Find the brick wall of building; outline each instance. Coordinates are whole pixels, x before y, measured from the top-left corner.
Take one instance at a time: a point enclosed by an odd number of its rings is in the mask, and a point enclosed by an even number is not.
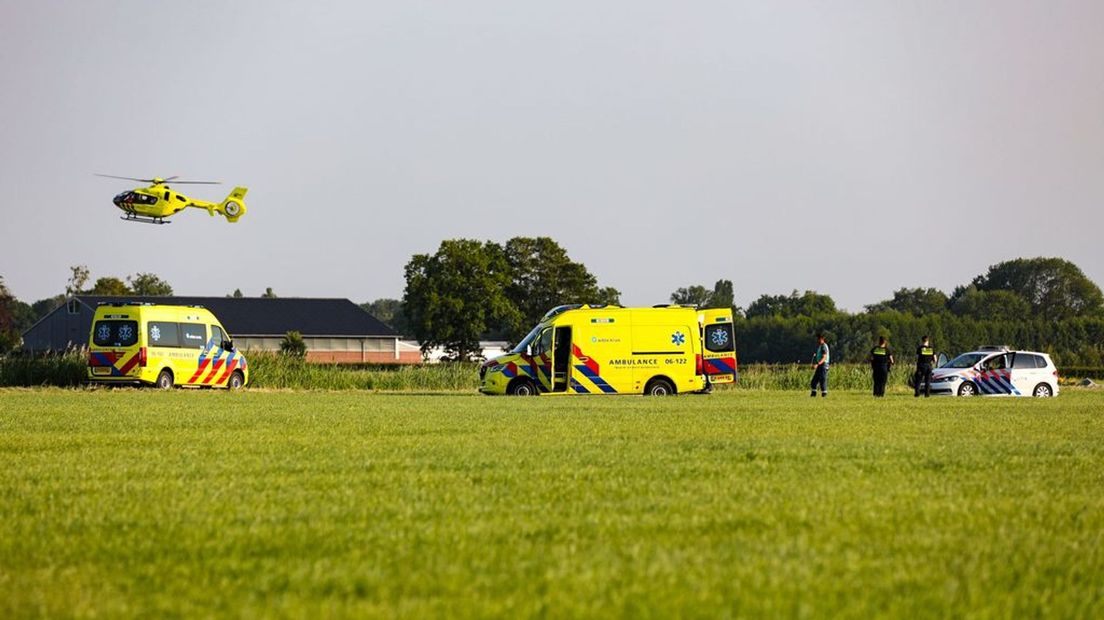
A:
[[[384,352],[334,351],[313,351],[308,349],[306,358],[307,362],[326,363],[389,363],[412,364],[421,363],[422,359],[419,351],[401,351],[397,360],[393,351]]]

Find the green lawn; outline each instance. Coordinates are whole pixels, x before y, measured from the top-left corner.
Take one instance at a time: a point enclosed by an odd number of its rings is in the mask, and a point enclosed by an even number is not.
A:
[[[801,393],[738,391],[660,399],[639,397],[495,398],[466,395],[397,395],[362,393],[92,391],[0,390],[0,617],[518,616],[601,617],[1104,617],[1104,393],[1069,390],[1057,399],[927,399],[895,394],[879,402],[854,392],[813,400]]]

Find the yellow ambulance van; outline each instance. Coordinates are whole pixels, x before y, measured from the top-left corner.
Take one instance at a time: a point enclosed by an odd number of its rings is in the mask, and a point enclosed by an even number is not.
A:
[[[666,306],[647,308],[626,308],[615,306],[567,305],[551,309],[539,323],[511,352],[488,361],[481,368],[480,391],[486,394],[530,395],[545,394],[637,394],[660,395],[709,391],[713,384],[734,382],[738,376],[731,309],[699,310],[690,307]]]
[[[143,384],[168,389],[174,386],[242,388],[248,381],[248,370],[245,357],[235,349],[229,335],[212,313],[201,306],[181,306],[129,302],[102,304],[96,309],[89,338],[88,378],[91,383],[112,384]]]

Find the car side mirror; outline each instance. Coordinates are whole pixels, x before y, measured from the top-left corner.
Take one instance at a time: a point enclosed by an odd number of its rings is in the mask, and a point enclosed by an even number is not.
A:
[[[531,344],[527,344],[525,349],[527,357],[528,356],[532,356],[532,346]]]
[[[221,348],[227,351],[234,351],[234,345],[232,340],[224,340],[221,344]]]

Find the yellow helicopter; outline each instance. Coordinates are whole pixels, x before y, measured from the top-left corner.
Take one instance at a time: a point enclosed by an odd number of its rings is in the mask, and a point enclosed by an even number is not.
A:
[[[218,212],[224,216],[231,223],[235,222],[247,212],[244,197],[247,191],[247,187],[236,187],[220,204],[191,198],[171,189],[167,183],[171,181],[175,184],[220,184],[215,181],[196,181],[178,180],[178,177],[144,179],[100,174],[95,176],[149,183],[150,186],[122,192],[115,196],[112,202],[126,214],[120,219],[128,221],[157,224],[166,224],[171,223],[165,219],[188,207],[206,209],[212,217]]]

